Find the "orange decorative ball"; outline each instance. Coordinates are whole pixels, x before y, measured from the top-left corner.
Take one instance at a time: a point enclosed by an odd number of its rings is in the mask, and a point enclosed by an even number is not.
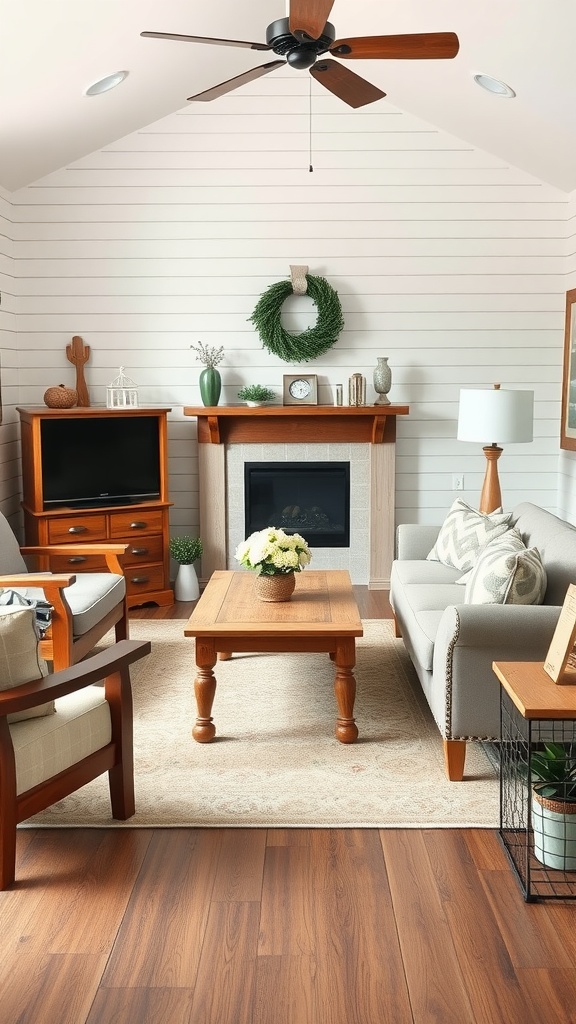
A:
[[[44,402],[47,407],[59,409],[71,408],[77,404],[77,391],[62,384],[49,388],[44,394]]]

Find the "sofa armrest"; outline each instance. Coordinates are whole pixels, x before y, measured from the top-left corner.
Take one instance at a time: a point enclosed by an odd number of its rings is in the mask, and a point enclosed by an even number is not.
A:
[[[432,681],[429,702],[440,731],[445,739],[465,739],[469,737],[498,737],[500,729],[500,686],[492,667],[493,661],[544,661],[561,611],[560,606],[462,605],[446,607],[441,617],[434,644]]]
[[[426,558],[436,542],[439,532],[439,526],[416,524],[400,524],[396,531],[396,558],[400,560],[421,560]]]
[[[478,604],[463,604],[446,608],[440,622],[435,642],[442,651],[455,644],[459,646],[506,653],[506,660],[528,661],[544,659],[550,644],[561,610],[559,606],[538,605],[534,606]],[[498,652],[491,660],[502,660]]]

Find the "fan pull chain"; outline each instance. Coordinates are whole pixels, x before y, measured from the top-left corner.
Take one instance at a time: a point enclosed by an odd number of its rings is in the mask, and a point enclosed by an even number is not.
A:
[[[310,76],[309,81],[309,172],[312,173],[314,169],[312,162],[312,83],[312,79]]]

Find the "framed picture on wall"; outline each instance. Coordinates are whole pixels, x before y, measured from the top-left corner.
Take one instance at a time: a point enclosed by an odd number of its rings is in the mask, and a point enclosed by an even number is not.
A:
[[[576,288],[566,292],[566,303],[563,373],[562,396],[561,431],[560,445],[562,449],[576,451]]]

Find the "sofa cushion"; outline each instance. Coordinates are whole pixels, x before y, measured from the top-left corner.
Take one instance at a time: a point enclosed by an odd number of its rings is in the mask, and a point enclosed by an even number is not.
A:
[[[427,560],[438,561],[465,572],[474,566],[478,552],[491,540],[499,536],[508,530],[512,513],[495,512],[488,514],[482,513],[474,509],[458,498],[453,504],[440,530],[436,543],[427,556]]]
[[[537,605],[542,603],[546,589],[547,577],[537,548],[527,549],[518,530],[514,528],[488,544],[479,554],[475,565],[466,584],[464,604],[504,604]]]
[[[32,606],[8,605],[0,605],[0,690],[7,690],[41,678],[48,673],[47,663],[39,655],[39,638],[35,621],[35,610]],[[55,709],[53,701],[25,711],[14,713],[8,716],[8,723],[21,721],[53,714]]]

